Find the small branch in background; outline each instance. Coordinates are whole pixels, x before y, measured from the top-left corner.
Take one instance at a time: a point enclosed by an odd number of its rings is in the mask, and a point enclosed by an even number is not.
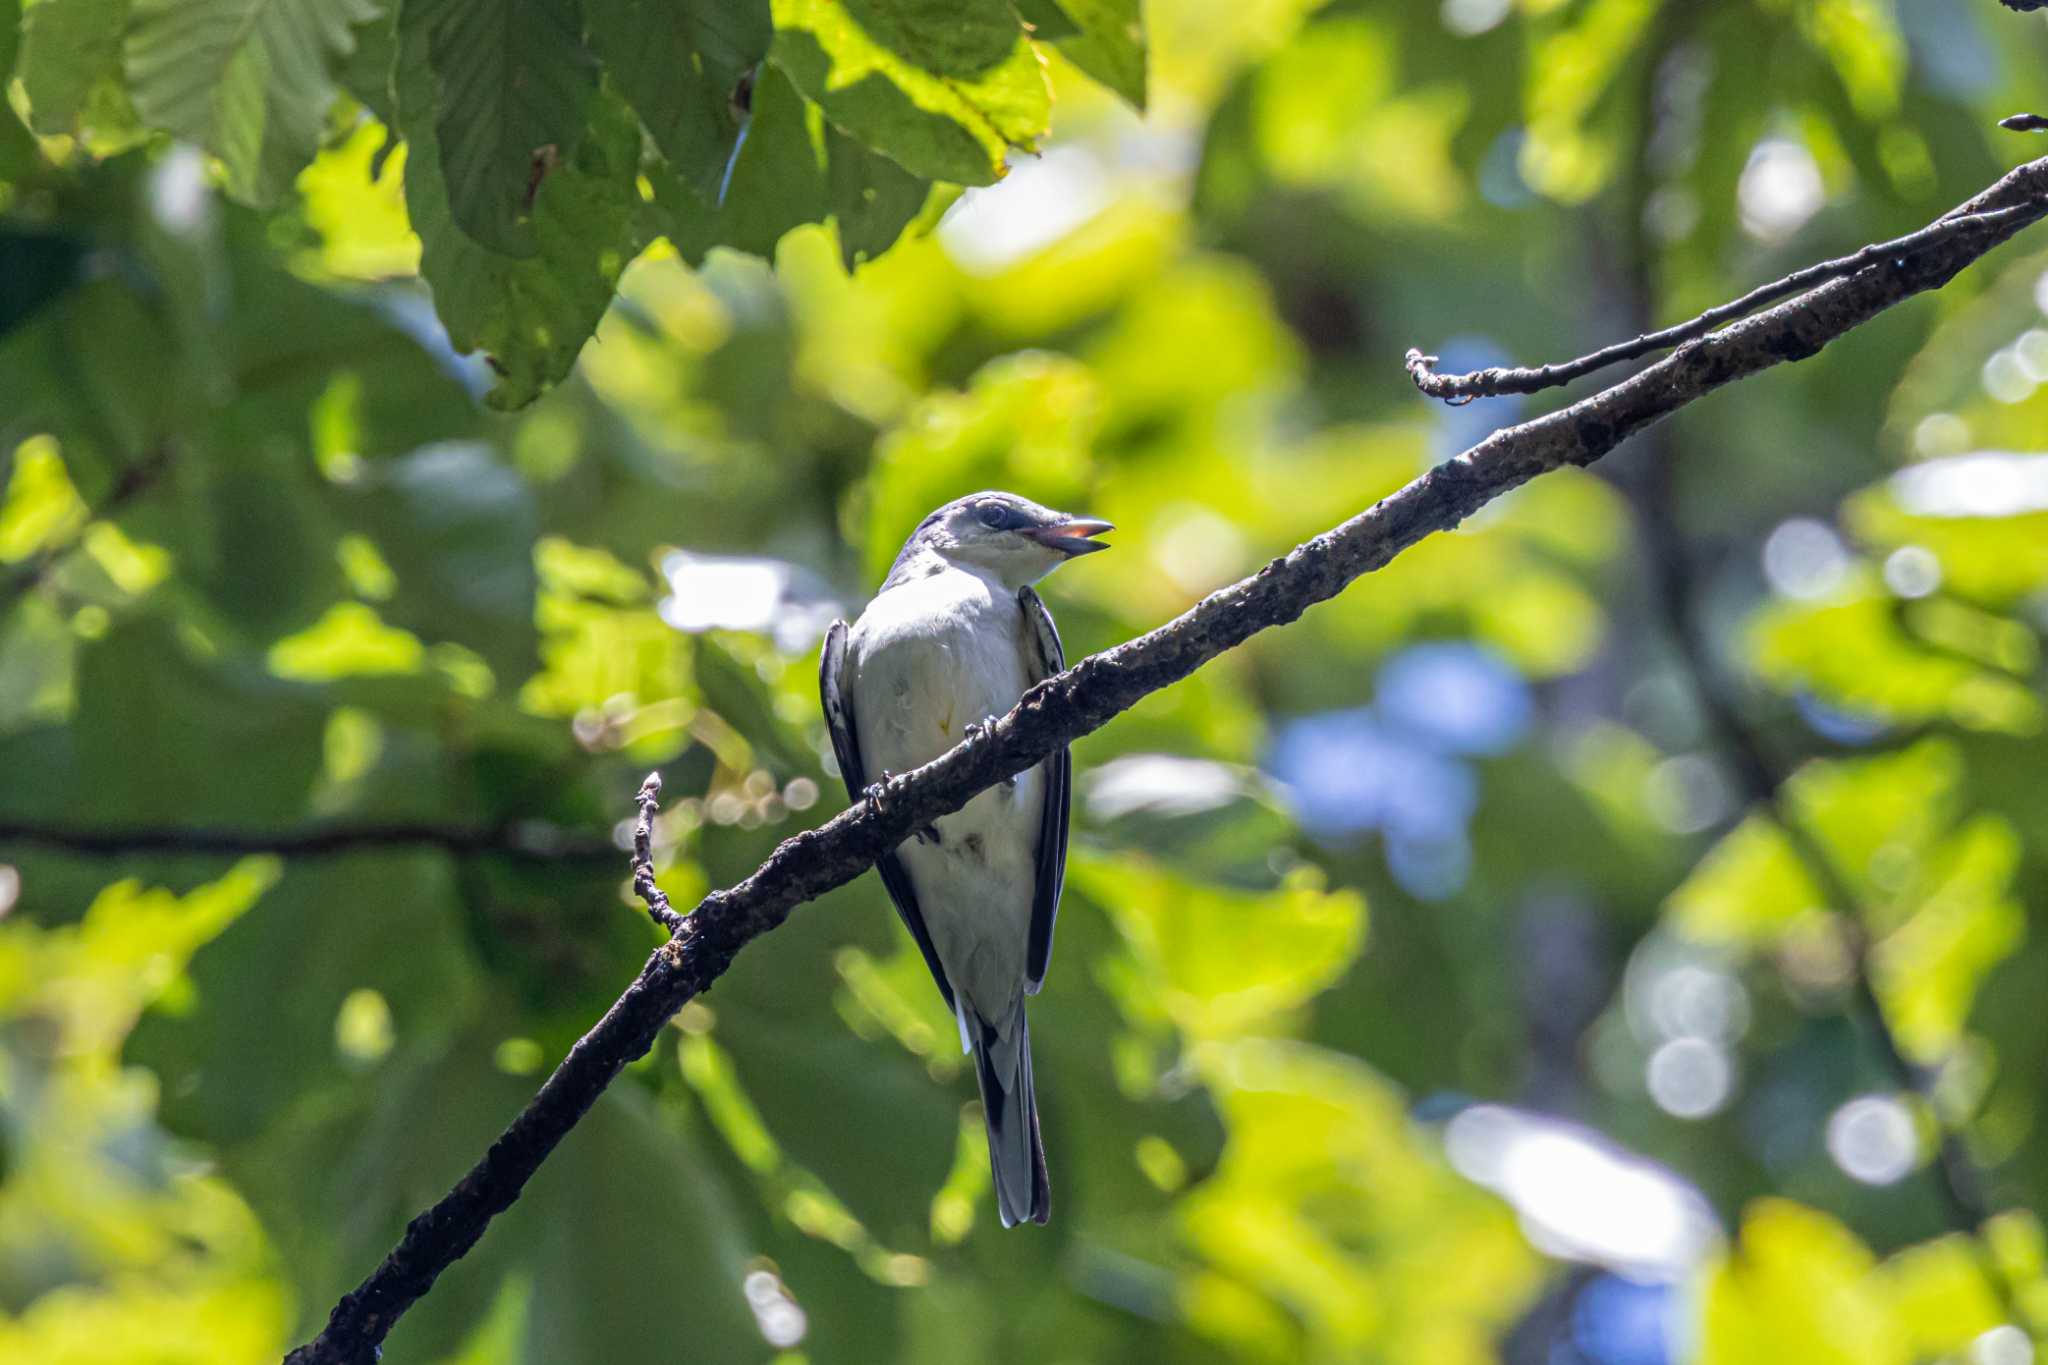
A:
[[[337,1304],[317,1337],[287,1356],[287,1365],[372,1365],[393,1325],[518,1197],[528,1179],[628,1062],[645,1054],[678,1009],[710,988],[745,945],[780,926],[794,908],[854,879],[916,831],[961,808],[979,792],[1028,768],[1266,629],[1287,624],[1435,532],[1451,529],[1491,502],[1545,472],[1593,464],[1636,433],[1727,384],[1809,355],[1908,298],[1939,287],[2048,209],[2048,158],[2019,167],[1949,216],[1973,216],[1982,230],[1948,235],[1889,270],[1852,275],[1705,337],[1587,399],[1493,434],[1348,520],[1207,597],[1170,622],[1032,686],[1008,714],[935,760],[897,779],[888,803],[861,801],[823,825],[786,839],[754,873],[732,887],[710,892],[687,918],[689,930],[656,949],[627,990],[565,1057],[533,1099],[447,1195],[411,1222],[397,1247]]]
[[[147,490],[165,470],[171,459],[171,447],[161,444],[144,458],[124,469],[99,505],[88,510],[85,525],[103,519]],[[19,598],[36,588],[56,565],[77,546],[76,539],[63,544],[45,549],[25,566],[0,582],[0,612],[5,612]]]
[[[1440,359],[1411,348],[1404,359],[1405,368],[1422,394],[1459,406],[1481,397],[1533,393],[1568,383],[1608,367],[1699,338],[1766,305],[1837,279],[1885,264],[1903,266],[1908,257],[1980,232],[1995,232],[2048,215],[2048,203],[2038,200],[1992,210],[1955,213],[1904,237],[1869,245],[1850,255],[1804,268],[1674,326],[1617,343],[1570,361],[1530,368],[1494,367],[1461,374],[1439,374],[1433,369]]]
[[[667,897],[656,885],[652,852],[652,832],[663,782],[658,771],[650,773],[643,783],[636,798],[639,811],[634,833],[632,864],[634,890],[646,904],[650,916],[673,937],[684,929],[685,917],[673,909]]]
[[[231,828],[113,827],[100,829],[0,820],[0,847],[24,844],[93,856],[163,855],[234,856],[273,854],[284,856],[333,856],[402,848],[434,848],[458,855],[496,855],[540,861],[614,859],[619,851],[610,837],[565,829],[541,822],[523,821],[490,828],[411,823],[318,826],[264,830]]]
[[[1732,764],[1748,805],[1768,811],[1829,904],[1846,911],[1853,941],[1847,944],[1851,995],[1843,1008],[1898,1085],[1937,1114],[1939,1142],[1935,1180],[1949,1227],[1971,1239],[1982,1277],[2009,1320],[2023,1325],[2014,1291],[1981,1238],[1988,1215],[1984,1178],[1957,1134],[1941,1123],[1932,1102],[1934,1076],[1905,1055],[1874,988],[1861,899],[1826,848],[1795,819],[1783,796],[1788,773],[1747,723],[1724,671],[1716,666],[1694,562],[1680,516],[1677,477],[1687,453],[1681,433],[1669,423],[1643,433],[1637,440],[1648,458],[1637,477],[1623,483],[1639,521],[1654,611],[1661,617],[1717,746]],[[1642,211],[1652,188],[1646,149],[1654,124],[1646,109],[1639,121],[1644,132],[1631,168],[1626,237],[1616,253],[1624,267],[1618,284],[1629,326],[1646,330],[1657,311],[1657,260]],[[1927,237],[1924,231],[1826,265],[1881,257],[1886,249]],[[1975,215],[1952,214],[1934,225],[1951,227]]]
[[[1970,1238],[1983,1279],[2010,1322],[2026,1326],[2014,1290],[1982,1241],[1982,1230],[1991,1213],[1985,1194],[1987,1178],[1966,1149],[1961,1135],[1941,1120],[1933,1101],[1936,1073],[1913,1062],[1902,1047],[1873,985],[1864,902],[1832,855],[1790,809],[1784,795],[1789,770],[1766,750],[1759,736],[1743,719],[1741,706],[1713,658],[1693,567],[1676,513],[1673,477],[1684,451],[1665,429],[1648,435],[1665,445],[1637,499],[1654,589],[1667,630],[1719,749],[1732,761],[1738,785],[1749,806],[1767,812],[1826,901],[1845,913],[1850,996],[1843,1009],[1901,1090],[1921,1101],[1935,1117],[1939,1139],[1932,1173],[1949,1228]]]
[[[2000,120],[1998,126],[2011,131],[2022,132],[2031,132],[2048,130],[2048,116],[2031,113],[2019,113]]]

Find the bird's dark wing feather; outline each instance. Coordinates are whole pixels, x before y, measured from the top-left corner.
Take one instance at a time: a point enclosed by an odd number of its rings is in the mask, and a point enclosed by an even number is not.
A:
[[[820,667],[820,686],[823,711],[841,772],[851,801],[861,801],[868,783],[860,753],[858,732],[851,698],[843,686],[843,668],[848,628],[843,621],[835,621],[827,631]],[[898,856],[892,851],[878,859],[877,870],[904,923],[918,945],[950,1012],[954,1007],[954,996],[920,911],[914,890]]]
[[[1049,964],[1055,921],[1063,883],[1068,841],[1071,788],[1071,762],[1069,750],[1063,745],[1044,761],[1044,799],[1036,855],[1036,879],[1027,955],[1027,991],[1035,994],[1042,985]],[[1027,586],[1018,591],[1019,601],[1029,629],[1027,638],[1036,641],[1040,671],[1036,681],[1065,670],[1063,650],[1053,619],[1035,591]]]

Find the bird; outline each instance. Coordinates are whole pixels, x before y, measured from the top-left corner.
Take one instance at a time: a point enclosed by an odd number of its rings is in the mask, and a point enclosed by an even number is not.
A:
[[[849,797],[882,802],[889,777],[930,762],[1010,709],[1031,685],[1064,669],[1063,649],[1051,615],[1031,585],[1071,558],[1110,547],[1095,537],[1115,528],[1105,521],[1058,512],[1013,493],[985,491],[951,500],[923,519],[909,536],[872,601],[851,627],[837,620],[827,630],[819,668],[823,713]],[[1028,770],[979,793],[960,810],[913,834],[877,862],[880,876],[958,1025],[963,1050],[974,1057],[1002,1226],[1049,1220],[1050,1192],[1037,1111],[1025,1002],[1045,981],[1064,873],[1070,811],[1071,759],[1064,745]]]

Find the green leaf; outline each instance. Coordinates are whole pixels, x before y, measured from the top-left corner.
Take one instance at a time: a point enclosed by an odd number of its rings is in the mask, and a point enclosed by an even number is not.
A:
[[[1749,646],[1755,668],[1770,684],[1783,689],[1805,688],[1830,703],[1901,724],[1945,718],[1970,729],[2017,734],[2033,734],[2043,725],[2043,705],[2027,683],[1998,667],[1984,667],[1968,656],[1929,646],[1906,632],[1899,604],[1864,570],[1829,598],[1816,602],[1779,601],[1757,615],[1749,627]]]
[[[687,262],[698,264],[712,247],[724,246],[772,260],[781,237],[798,226],[832,219],[837,224],[842,261],[848,269],[887,250],[924,208],[931,185],[820,120],[779,71],[764,68],[755,82],[746,133],[735,152],[729,180],[706,190],[687,175],[663,173],[654,177],[657,209],[664,232]]]
[[[1112,847],[1144,852],[1193,879],[1266,889],[1275,883],[1271,860],[1275,849],[1286,847],[1297,834],[1273,787],[1251,769],[1211,761],[1142,753],[1128,753],[1107,764],[1089,766],[1081,775],[1088,827]]]
[[[1901,1326],[1909,1333],[1918,1359],[1965,1355],[1971,1342],[2004,1320],[2004,1313],[1985,1280],[1985,1249],[1963,1234],[1951,1234],[1898,1252],[1886,1260],[1880,1270],[1888,1285]]]
[[[230,194],[264,207],[281,199],[318,147],[327,110],[335,94],[334,72],[353,47],[352,27],[377,17],[378,0],[137,0],[122,49],[130,93],[143,122],[200,144],[224,162]]]
[[[1275,1016],[1305,1003],[1344,973],[1364,943],[1366,912],[1363,897],[1353,890],[1325,891],[1318,873],[1304,869],[1270,892],[1249,892],[1188,879],[1140,855],[1112,858],[1075,849],[1070,858],[1071,885],[1111,916],[1129,948],[1132,964],[1122,975],[1120,998],[1138,1018],[1155,1011],[1194,1038],[1218,1037],[1258,1027]]]
[[[1041,8],[1057,8],[1068,21],[1068,33],[1049,33],[1041,29],[1040,36],[1052,39],[1061,52],[1083,71],[1103,83],[1139,110],[1144,110],[1147,94],[1147,48],[1139,0],[1043,0]]]
[[[644,243],[637,226],[640,203],[635,187],[640,131],[629,110],[602,94],[590,102],[591,123],[574,154],[543,179],[529,224],[535,254],[519,259],[489,249],[465,233],[451,212],[436,133],[436,96],[426,28],[409,7],[401,13],[400,48],[396,79],[402,127],[409,149],[404,188],[410,218],[422,241],[422,272],[434,290],[435,305],[458,351],[484,350],[502,381],[489,400],[499,407],[521,407],[567,373],[608,307],[619,276]]]
[[[823,220],[828,210],[820,153],[805,103],[779,71],[764,68],[755,82],[745,138],[738,144],[727,181],[705,192],[684,174],[663,173],[655,178],[657,212],[662,230],[687,263],[700,264],[711,247],[724,246],[772,260],[777,242],[794,227]]]
[[[1863,543],[1882,549],[1914,546],[1933,554],[1943,588],[1999,606],[2016,602],[2048,582],[2048,513],[2014,490],[2040,486],[2048,465],[2048,455],[1985,452],[1911,465],[1885,483],[1855,494],[1843,507],[1844,520]]]
[[[537,189],[574,156],[585,134],[587,112],[597,89],[597,65],[582,45],[576,0],[415,0],[401,17],[402,28],[424,29],[434,81],[434,125],[442,180],[455,223],[479,244],[504,254],[527,257],[542,249],[534,239]]]
[[[1877,1273],[1869,1250],[1846,1228],[1824,1214],[1781,1199],[1763,1199],[1746,1209],[1738,1248],[1716,1258],[1703,1272],[1700,1310],[1701,1358],[1732,1365],[1758,1365],[1794,1359],[1821,1365],[1906,1365],[1912,1339],[1897,1320],[1892,1290]]]
[[[1717,843],[1669,898],[1668,907],[1676,925],[1689,936],[1704,943],[1767,944],[1804,917],[1827,907],[1808,870],[1779,827],[1763,815],[1751,815]]]
[[[73,131],[94,86],[120,70],[122,35],[129,21],[130,0],[40,0],[23,15],[17,72],[30,104],[30,125],[37,133],[56,134]]]
[[[893,245],[924,208],[932,185],[828,125],[824,131],[827,166],[827,203],[838,234],[843,264],[850,270],[863,261],[877,257]]]
[[[1000,177],[1009,147],[1032,149],[1048,127],[1051,91],[1043,65],[1006,0],[773,0],[776,35],[770,57],[827,116],[857,138],[921,176],[965,184],[988,184]]]
[[[1858,898],[1857,906],[1827,905],[1813,870],[1783,829],[1762,814],[1752,814],[1719,842],[1671,895],[1667,906],[1678,929],[1698,941],[1746,950],[1768,948],[1812,923],[1815,912],[1860,910],[1872,947],[1871,964],[1889,1022],[1910,1055],[1936,1062],[1956,1047],[1985,978],[2021,945],[2025,915],[2010,895],[2020,856],[2020,842],[2007,820],[1986,812],[1952,828],[1964,769],[1953,745],[1931,739],[1895,753],[1865,759],[1812,762],[1795,774],[1787,787],[1787,804]]]
[[[744,77],[765,59],[772,33],[766,0],[586,0],[583,17],[588,47],[602,60],[610,84],[633,106],[668,165],[705,199],[715,201],[745,124],[736,104]]]
[[[1219,1170],[1177,1205],[1187,1243],[1221,1275],[1191,1275],[1183,1281],[1185,1310],[1199,1331],[1242,1345],[1251,1359],[1362,1360],[1486,1359],[1485,1343],[1506,1330],[1542,1285],[1541,1265],[1517,1232],[1511,1211],[1448,1170],[1435,1143],[1411,1124],[1400,1092],[1352,1058],[1304,1045],[1261,1038],[1205,1044],[1198,1057],[1204,1079],[1217,1090],[1230,1138]]]

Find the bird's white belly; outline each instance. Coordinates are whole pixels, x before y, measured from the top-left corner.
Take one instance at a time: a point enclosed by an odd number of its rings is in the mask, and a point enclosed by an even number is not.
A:
[[[879,599],[858,624],[848,650],[861,703],[855,721],[869,781],[878,781],[883,770],[899,774],[931,760],[961,742],[965,727],[1007,713],[1029,684],[1020,644],[1021,613],[1013,603],[974,600],[913,600],[895,610]],[[912,838],[897,849],[949,981],[986,1018],[1000,1018],[1023,985],[1045,779],[1042,768],[980,793],[961,810],[937,821],[937,840]],[[1018,614],[1010,620],[990,619],[1003,609]],[[919,585],[908,585],[884,596],[913,592]]]

